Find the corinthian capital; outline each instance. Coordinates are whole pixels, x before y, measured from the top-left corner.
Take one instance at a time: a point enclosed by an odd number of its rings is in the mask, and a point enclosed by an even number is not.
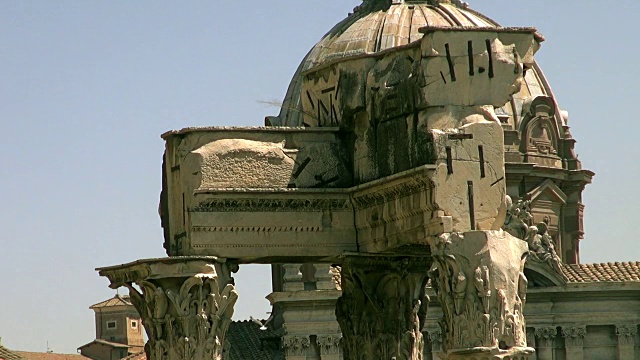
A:
[[[618,338],[619,343],[623,344],[630,345],[634,343],[634,339],[637,334],[638,330],[638,326],[634,324],[623,324],[621,325],[616,325],[616,334]]]
[[[232,320],[233,308],[238,296],[234,288],[230,274],[231,267],[222,260],[212,257],[173,257],[170,258],[142,260],[122,265],[97,269],[101,276],[106,276],[111,282],[111,288],[124,286],[129,289],[132,302],[142,317],[149,340],[145,346],[148,360],[198,360],[221,359],[226,332]]]
[[[535,329],[535,334],[536,338],[543,339],[554,339],[557,335],[557,331],[556,327],[541,327]]]
[[[562,326],[562,335],[565,339],[567,346],[583,346],[584,339],[586,335],[586,326],[582,325],[576,326]]]
[[[305,336],[284,336],[283,339],[283,346],[288,356],[301,356],[306,355],[307,350],[310,345],[310,341],[309,337]]]
[[[437,294],[443,311],[442,328],[443,338],[443,348],[449,359],[461,359],[472,353],[481,358],[480,354],[486,354],[486,358],[514,357],[525,357],[534,352],[532,348],[527,347],[525,322],[522,310],[526,299],[527,280],[523,272],[527,249],[527,243],[503,231],[470,231],[472,232],[444,234],[432,241],[431,246],[433,261],[430,276],[433,287]]]

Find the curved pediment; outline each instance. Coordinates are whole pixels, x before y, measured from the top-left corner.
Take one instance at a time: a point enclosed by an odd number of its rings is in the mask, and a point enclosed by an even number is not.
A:
[[[548,264],[545,262],[535,258],[528,258],[525,264],[524,272],[530,288],[540,287],[563,286],[567,284],[567,279],[564,274],[560,273]]]

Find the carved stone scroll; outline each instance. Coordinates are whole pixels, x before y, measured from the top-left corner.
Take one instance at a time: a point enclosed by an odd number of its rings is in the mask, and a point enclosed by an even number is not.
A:
[[[214,257],[174,257],[170,258],[142,260],[122,265],[97,269],[101,275],[110,279],[112,288],[124,286],[129,289],[132,302],[142,317],[144,326],[149,339],[145,347],[146,355],[149,360],[199,360],[222,359],[225,336],[232,319],[234,308],[238,295],[229,272],[234,267]]]
[[[444,234],[433,240],[431,244],[433,263],[430,273],[432,284],[438,296],[443,312],[441,323],[443,338],[443,350],[447,359],[471,359],[481,355],[487,359],[524,358],[533,353],[534,349],[527,347],[525,321],[522,312],[526,298],[527,281],[523,271],[527,250],[526,243],[502,231],[475,231],[471,232]]]
[[[343,336],[343,354],[345,359],[377,359],[422,360],[424,343],[421,331],[424,325],[429,299],[425,294],[425,287],[428,280],[427,273],[431,260],[426,257],[399,257],[379,255],[361,256],[346,256],[342,266],[341,276],[343,295],[338,299],[336,314]]]

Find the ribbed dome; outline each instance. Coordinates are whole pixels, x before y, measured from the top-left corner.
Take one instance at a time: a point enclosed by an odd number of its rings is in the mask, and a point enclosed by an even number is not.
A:
[[[406,0],[367,0],[327,33],[311,50],[305,57],[294,75],[286,94],[281,111],[277,119],[271,119],[272,125],[303,126],[302,106],[300,97],[302,82],[301,74],[307,70],[320,65],[347,57],[370,54],[405,45],[421,39],[423,35],[417,30],[426,26],[442,27],[451,26],[478,27],[499,27],[496,22],[473,10],[460,1],[432,0],[428,1]],[[503,109],[496,109],[498,114],[509,115],[520,114],[523,100],[531,96],[542,95],[551,96],[551,92],[537,67],[532,71],[528,71],[526,78],[527,87],[523,87],[519,94],[514,95],[514,101]],[[515,119],[509,119],[513,125]]]

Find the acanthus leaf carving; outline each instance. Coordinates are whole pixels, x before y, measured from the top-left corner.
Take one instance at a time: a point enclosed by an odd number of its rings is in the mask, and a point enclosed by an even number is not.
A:
[[[340,350],[341,336],[331,335],[317,335],[317,341],[322,355],[340,354]]]
[[[343,293],[337,304],[336,313],[343,335],[342,343],[344,357],[350,359],[373,359],[422,360],[424,343],[422,331],[425,322],[429,299],[425,292],[429,259],[418,257],[366,256],[354,256],[346,258],[342,265],[341,278],[341,286]]]
[[[433,264],[429,273],[433,287],[437,294],[443,311],[443,317],[440,322],[443,335],[443,349],[445,353],[452,354],[471,351],[486,352],[501,352],[505,355],[528,355],[534,350],[527,347],[525,322],[522,310],[524,305],[527,282],[523,272],[527,251],[525,243],[504,232],[479,231],[464,233],[446,233],[434,239],[431,244]],[[490,252],[499,248],[504,252],[503,256],[497,257]]]
[[[146,271],[140,271],[140,263],[126,264],[115,270],[101,270],[101,274],[109,277],[113,284],[127,287],[133,304],[140,314],[149,339],[145,346],[148,360],[197,360],[222,359],[223,347],[227,330],[232,321],[233,309],[238,297],[231,279],[228,264],[205,264],[206,259],[194,257],[192,261],[183,257],[184,264],[171,263],[165,259],[152,259],[143,264]],[[200,269],[200,273],[192,270]]]
[[[586,336],[587,330],[585,325],[579,325],[575,326],[562,326],[562,336],[565,338],[566,346],[571,347],[582,347],[584,343],[584,339]]]
[[[288,355],[293,356],[301,356],[306,355],[307,350],[310,346],[310,340],[308,336],[297,336],[289,335],[283,337],[283,347]]]
[[[623,345],[634,345],[635,338],[638,332],[638,325],[632,324],[623,324],[615,326],[615,328],[619,343]]]

